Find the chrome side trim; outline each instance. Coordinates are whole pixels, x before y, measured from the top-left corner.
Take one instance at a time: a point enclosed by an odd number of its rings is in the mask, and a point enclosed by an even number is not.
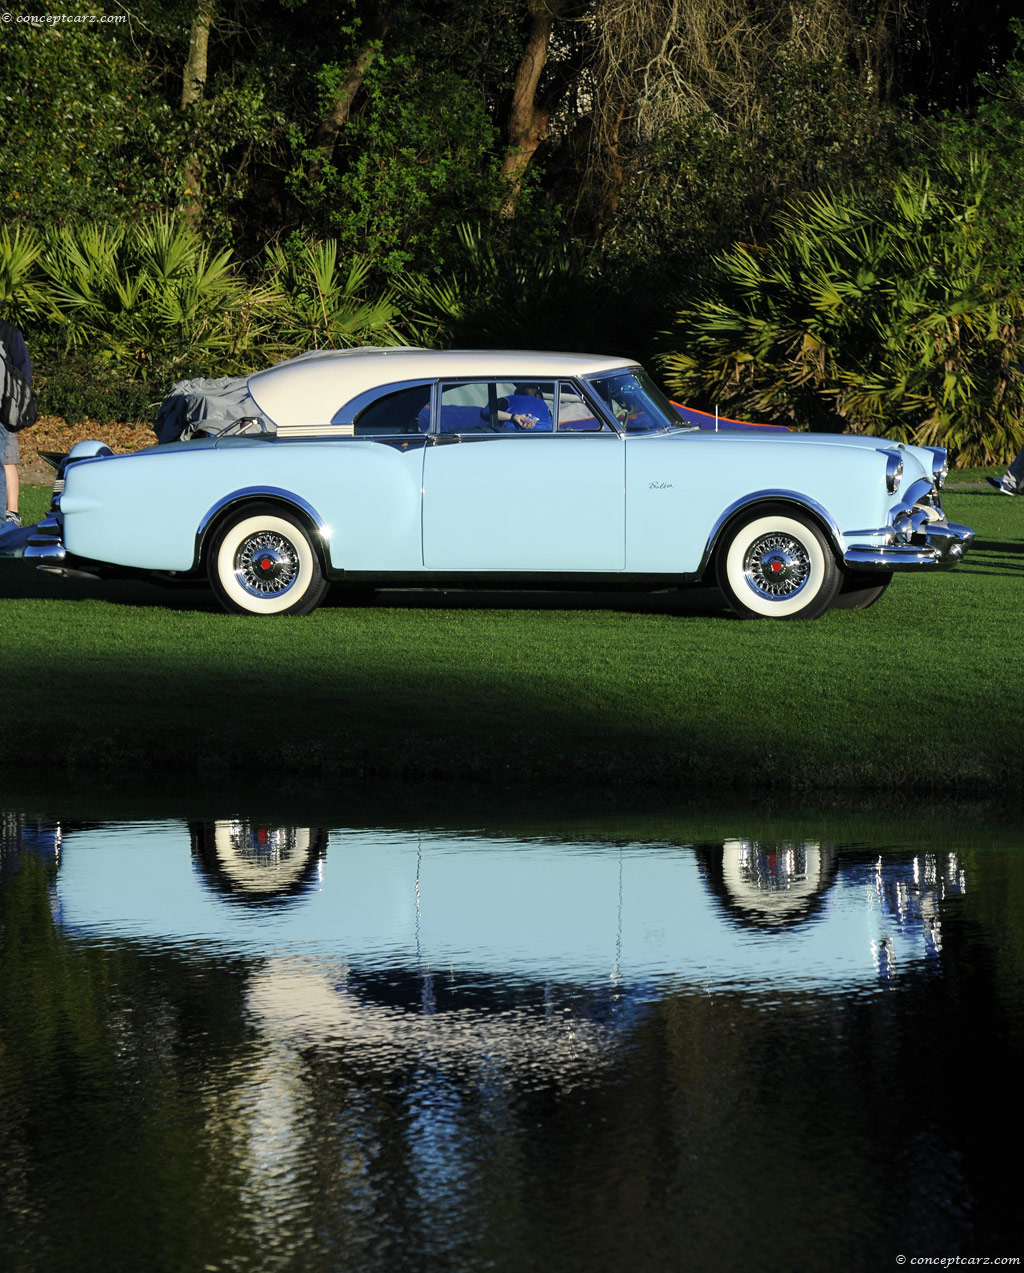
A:
[[[814,499],[798,492],[776,489],[768,489],[755,492],[736,501],[720,514],[710,533],[696,572],[699,577],[704,571],[714,551],[722,529],[737,513],[763,502],[779,502],[793,505],[797,509],[802,509],[814,514],[830,537],[834,550],[840,555],[843,550],[843,537],[836,522],[824,507]]]
[[[337,424],[332,423],[328,424],[310,425],[275,425],[276,435],[280,438],[304,438],[335,439],[339,437],[355,437],[354,425],[341,423]]]
[[[263,486],[256,486],[239,489],[217,501],[202,518],[197,533],[198,537],[204,535],[211,521],[228,506],[244,499],[255,498],[265,498],[283,501],[292,505],[306,514],[320,534],[324,534],[327,529],[326,524],[314,508],[303,498],[285,489]]]

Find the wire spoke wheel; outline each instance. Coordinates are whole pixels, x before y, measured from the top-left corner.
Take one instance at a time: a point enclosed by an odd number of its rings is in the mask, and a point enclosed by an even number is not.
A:
[[[299,555],[292,541],[282,535],[265,531],[259,531],[242,542],[235,554],[235,576],[242,587],[256,597],[270,597],[286,592],[294,583],[300,571]]]
[[[812,574],[810,557],[804,545],[792,536],[772,533],[762,537],[748,548],[744,562],[744,573],[749,586],[765,597],[776,600],[791,597],[805,587]]]

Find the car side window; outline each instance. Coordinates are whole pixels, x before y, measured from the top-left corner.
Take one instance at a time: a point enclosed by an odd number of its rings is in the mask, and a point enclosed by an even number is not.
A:
[[[391,436],[402,434],[425,432],[429,422],[429,386],[418,385],[402,388],[376,398],[355,415],[354,432],[356,436]]]
[[[444,382],[440,388],[438,426],[440,433],[543,433],[552,431],[555,396],[555,383],[551,381],[537,380],[501,381]]]
[[[561,382],[559,386],[557,414],[557,431],[562,432],[592,432],[611,431],[609,426],[595,416],[594,410],[581,393],[578,386],[570,382]]]

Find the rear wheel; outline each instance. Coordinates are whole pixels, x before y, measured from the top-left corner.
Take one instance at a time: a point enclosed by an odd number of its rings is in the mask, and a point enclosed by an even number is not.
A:
[[[830,546],[822,531],[811,521],[796,511],[762,511],[727,530],[717,555],[716,573],[718,585],[734,610],[743,617],[764,617],[780,619],[809,619],[818,617],[832,604],[841,583],[841,576]]]
[[[260,615],[303,615],[313,610],[325,596],[328,586],[308,533],[297,519],[282,510],[270,507],[250,507],[229,520],[216,534],[208,558],[208,573],[213,591],[224,608],[232,612]]]
[[[831,609],[848,610],[858,610],[865,609],[874,604],[884,593],[892,581],[892,575],[869,572],[853,572],[843,579],[839,592],[832,603]]]

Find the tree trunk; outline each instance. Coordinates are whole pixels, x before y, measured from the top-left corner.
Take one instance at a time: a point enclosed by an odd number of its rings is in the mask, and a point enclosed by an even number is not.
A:
[[[210,31],[212,26],[215,0],[197,0],[197,8],[190,30],[189,47],[183,74],[181,100],[181,109],[185,111],[203,99],[208,71],[208,48]],[[182,203],[185,219],[191,225],[195,225],[201,217],[203,191],[202,186],[202,170],[197,156],[192,154],[185,168],[182,184]]]
[[[597,229],[602,235],[614,222],[620,198],[626,179],[620,151],[621,129],[626,110],[625,103],[620,103],[617,108],[608,110],[602,131],[601,152],[602,182],[596,215]]]
[[[314,134],[313,143],[318,153],[309,165],[309,176],[315,179],[325,163],[332,162],[338,137],[350,115],[354,100],[377,56],[380,42],[386,34],[388,25],[384,13],[378,12],[366,23],[367,37],[362,44],[344,79],[338,87],[328,112],[321,120]]]
[[[197,10],[190,29],[189,48],[183,75],[181,99],[182,110],[203,99],[208,70],[208,47],[210,30],[212,25],[215,0],[197,0]]]
[[[504,216],[513,216],[516,210],[526,170],[541,141],[546,137],[551,111],[538,104],[537,95],[540,78],[546,62],[554,20],[548,6],[534,8],[527,46],[516,77],[509,122],[509,144],[502,168],[505,190],[500,209]]]

